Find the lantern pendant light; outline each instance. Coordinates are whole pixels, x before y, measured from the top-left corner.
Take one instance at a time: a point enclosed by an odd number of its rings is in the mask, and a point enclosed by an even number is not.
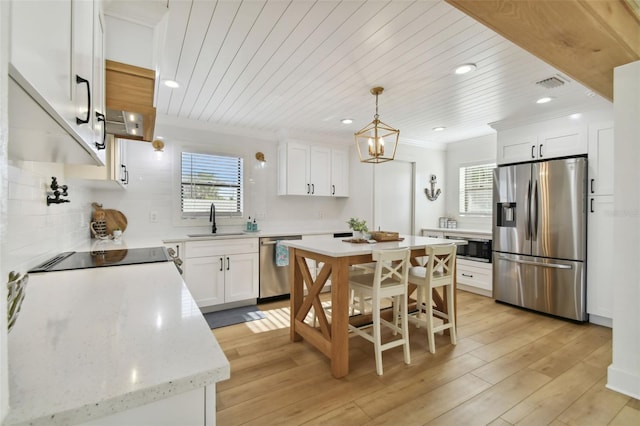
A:
[[[386,124],[379,120],[378,109],[378,96],[385,90],[381,87],[373,87],[370,91],[376,98],[376,112],[374,116],[374,120],[362,129],[354,134],[357,147],[361,162],[373,163],[375,164],[393,160],[396,153],[400,131]],[[387,154],[385,157],[385,150]]]

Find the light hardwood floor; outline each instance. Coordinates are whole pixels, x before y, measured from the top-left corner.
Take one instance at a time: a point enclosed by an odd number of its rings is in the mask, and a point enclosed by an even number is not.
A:
[[[590,324],[575,324],[495,303],[492,299],[458,290],[458,345],[450,345],[448,336],[437,336],[435,355],[429,354],[425,331],[410,325],[411,365],[403,364],[401,347],[386,351],[383,356],[384,376],[376,376],[372,344],[359,337],[350,339],[350,374],[344,379],[332,379],[328,359],[306,343],[290,343],[288,324],[288,300],[260,306],[268,318],[213,330],[231,364],[231,379],[217,384],[217,425],[356,425],[377,424],[400,425],[521,425],[640,425],[640,402],[605,388],[607,367],[611,362],[611,329]]]

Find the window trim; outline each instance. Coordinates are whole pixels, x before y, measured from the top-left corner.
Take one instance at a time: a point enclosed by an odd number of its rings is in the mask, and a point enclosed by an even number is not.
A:
[[[480,161],[469,163],[459,164],[458,169],[458,214],[461,216],[488,217],[493,215],[492,201],[488,212],[471,211],[462,211],[462,200],[463,196],[461,174],[463,168],[468,168],[486,166],[492,170],[496,168],[498,164],[494,161],[486,160],[484,161]],[[492,172],[490,181],[489,190],[491,194],[491,198],[492,200],[493,187],[493,174]]]

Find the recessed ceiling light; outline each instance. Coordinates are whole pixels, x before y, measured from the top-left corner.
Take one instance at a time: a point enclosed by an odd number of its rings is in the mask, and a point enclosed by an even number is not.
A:
[[[576,120],[581,118],[582,114],[578,113],[574,113],[569,116],[570,118],[571,119]]]
[[[553,98],[551,97],[541,97],[543,98],[539,98],[536,102],[538,104],[542,104],[550,102]]]
[[[440,127],[435,127],[431,130],[438,132],[446,130],[445,129],[445,127],[444,127],[438,126]]]
[[[464,64],[460,66],[455,69],[455,74],[462,75],[460,74],[465,74],[469,72],[473,71],[477,69],[476,65],[472,63],[467,63],[469,64]]]
[[[170,88],[178,88],[180,87],[179,83],[173,80],[163,80],[164,85]]]
[[[353,120],[349,118],[344,118],[346,119],[342,119],[341,122],[343,124],[349,124],[353,123]]]
[[[164,140],[164,137],[162,136],[156,136],[155,139]]]

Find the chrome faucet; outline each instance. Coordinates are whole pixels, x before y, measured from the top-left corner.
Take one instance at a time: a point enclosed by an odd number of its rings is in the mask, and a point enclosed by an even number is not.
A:
[[[212,233],[216,234],[217,230],[215,218],[215,207],[214,203],[211,203],[210,212],[210,216],[209,221],[212,222]]]

